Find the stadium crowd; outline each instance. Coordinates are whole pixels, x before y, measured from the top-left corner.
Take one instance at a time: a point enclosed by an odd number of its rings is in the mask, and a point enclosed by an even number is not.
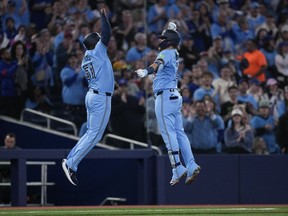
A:
[[[81,43],[85,35],[92,31],[100,32],[100,18],[99,9],[107,8],[113,34],[108,47],[108,53],[112,63],[116,80],[119,86],[112,98],[112,109],[108,131],[118,135],[144,142],[150,141],[153,145],[164,146],[157,126],[154,109],[154,98],[151,86],[153,75],[143,80],[138,79],[134,71],[138,68],[144,68],[152,63],[158,52],[158,36],[165,25],[170,21],[175,22],[182,37],[179,53],[179,81],[178,88],[183,97],[183,125],[194,153],[234,153],[279,154],[288,153],[288,142],[285,135],[288,130],[288,0],[280,0],[128,0],[107,1],[102,0],[3,0],[1,4],[0,57],[0,114],[18,119],[23,108],[29,108],[61,117],[73,121],[79,128],[85,124],[86,114],[84,104],[87,85],[84,72],[80,68],[83,55],[85,50]]]

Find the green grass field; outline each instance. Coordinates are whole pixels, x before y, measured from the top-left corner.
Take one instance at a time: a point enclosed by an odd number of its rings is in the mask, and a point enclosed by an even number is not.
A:
[[[11,216],[69,216],[84,216],[99,215],[101,216],[110,215],[167,215],[175,216],[182,215],[193,215],[208,216],[212,215],[223,216],[221,215],[246,216],[260,215],[265,216],[288,216],[288,206],[268,206],[254,206],[236,206],[232,207],[214,206],[185,206],[181,207],[159,206],[139,206],[131,207],[129,206],[107,207],[42,207],[32,208],[34,207],[14,208],[0,208],[0,215]]]

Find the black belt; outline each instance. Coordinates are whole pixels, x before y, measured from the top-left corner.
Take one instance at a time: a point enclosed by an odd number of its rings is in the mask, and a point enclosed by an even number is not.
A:
[[[105,92],[106,96],[111,96],[112,94],[113,93],[107,92]],[[94,90],[93,88],[93,93],[98,94],[99,94],[99,91],[98,90]]]
[[[163,90],[162,90],[158,92],[157,91],[156,96],[163,94]],[[166,89],[169,90],[171,92],[173,92],[177,90],[173,88],[171,89]]]

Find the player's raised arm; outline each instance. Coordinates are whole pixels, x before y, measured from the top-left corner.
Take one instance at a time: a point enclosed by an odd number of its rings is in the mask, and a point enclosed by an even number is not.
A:
[[[108,19],[106,13],[106,9],[102,9],[100,10],[101,18],[101,39],[102,43],[106,46],[108,46],[109,40],[110,42],[111,32],[111,27]]]

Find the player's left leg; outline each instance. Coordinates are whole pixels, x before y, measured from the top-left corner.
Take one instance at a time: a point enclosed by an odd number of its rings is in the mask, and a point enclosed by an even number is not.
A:
[[[188,171],[186,179],[185,184],[189,184],[193,182],[196,178],[199,173],[201,168],[196,164],[189,140],[185,132],[184,131],[181,112],[182,102],[179,105],[179,109],[175,114],[175,120],[176,118],[175,125],[175,129],[177,137],[177,141],[178,141],[181,154],[185,164]]]
[[[78,166],[81,161],[92,149],[100,140],[102,137],[108,123],[111,110],[111,97],[107,96],[99,95],[92,93],[88,93],[87,97],[89,102],[86,103],[87,111],[87,132],[83,135],[75,146],[70,152],[65,163],[68,168],[77,173]]]

